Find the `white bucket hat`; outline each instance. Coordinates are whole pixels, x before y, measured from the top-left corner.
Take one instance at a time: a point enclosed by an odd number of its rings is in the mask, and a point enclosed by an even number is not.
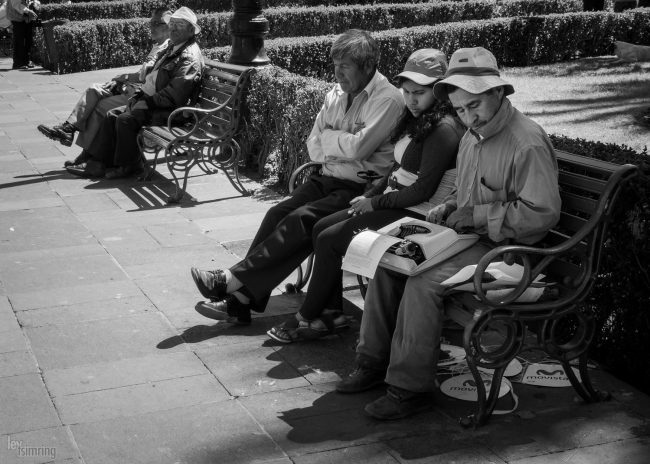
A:
[[[194,27],[194,31],[195,35],[200,33],[201,29],[197,22],[197,17],[195,13],[190,9],[184,6],[179,8],[172,14],[170,18],[182,19],[190,23]]]
[[[480,94],[497,87],[503,87],[505,96],[514,93],[514,89],[511,84],[501,79],[496,59],[491,52],[482,47],[462,48],[452,54],[445,78],[434,85],[434,95],[441,100],[448,100],[449,86],[460,88],[472,94]]]
[[[394,77],[395,79],[402,78],[408,79],[420,85],[426,86],[430,85],[444,77],[447,70],[447,60],[445,54],[439,50],[435,49],[420,49],[411,54],[407,60],[403,72]]]

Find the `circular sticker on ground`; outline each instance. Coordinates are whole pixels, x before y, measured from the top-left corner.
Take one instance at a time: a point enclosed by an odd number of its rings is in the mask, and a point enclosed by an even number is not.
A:
[[[444,344],[440,344],[440,353],[437,365],[439,367],[447,366],[455,364],[465,359],[466,354],[464,348],[459,346]]]

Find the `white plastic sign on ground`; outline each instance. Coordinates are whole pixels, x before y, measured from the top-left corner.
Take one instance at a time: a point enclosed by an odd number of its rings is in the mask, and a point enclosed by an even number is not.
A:
[[[476,382],[471,374],[461,374],[463,375],[453,376],[442,382],[440,389],[443,393],[451,397],[467,401],[477,401],[478,396],[477,393]],[[512,388],[510,383],[507,379],[503,378],[499,392],[499,398],[500,398],[507,394]],[[484,384],[487,391],[491,388],[492,376],[486,374],[482,374]]]
[[[528,365],[521,381],[523,383],[531,385],[551,387],[566,387],[571,386],[571,384],[562,365],[558,364],[538,363],[535,363]],[[572,367],[573,371],[580,381],[579,371],[577,369]]]

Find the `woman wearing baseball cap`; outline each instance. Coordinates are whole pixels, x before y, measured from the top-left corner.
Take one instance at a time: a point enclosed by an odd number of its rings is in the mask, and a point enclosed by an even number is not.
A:
[[[395,145],[394,153],[395,161],[394,168],[376,185],[362,196],[353,199],[349,209],[326,217],[317,223],[313,232],[315,256],[314,267],[307,295],[299,311],[291,319],[269,330],[267,334],[273,339],[285,343],[322,337],[348,327],[350,321],[342,313],[341,260],[355,232],[367,228],[375,230],[413,213],[405,209],[428,200],[436,190],[445,171],[454,167],[458,144],[465,130],[448,103],[436,99],[433,92],[433,85],[443,78],[447,69],[447,59],[441,51],[434,49],[420,49],[409,56],[403,71],[395,77],[402,90],[406,107],[390,139]]]

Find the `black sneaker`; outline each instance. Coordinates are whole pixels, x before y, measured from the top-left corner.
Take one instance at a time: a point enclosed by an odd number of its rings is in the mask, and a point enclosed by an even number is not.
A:
[[[365,391],[371,389],[384,383],[385,374],[386,374],[384,370],[371,368],[363,366],[357,365],[354,371],[347,377],[339,382],[336,386],[336,390],[340,393],[356,393]]]
[[[404,418],[431,408],[433,405],[433,397],[431,392],[413,392],[394,386],[390,385],[387,390],[386,394],[373,402],[366,405],[364,409],[367,414],[379,420],[394,420]]]

